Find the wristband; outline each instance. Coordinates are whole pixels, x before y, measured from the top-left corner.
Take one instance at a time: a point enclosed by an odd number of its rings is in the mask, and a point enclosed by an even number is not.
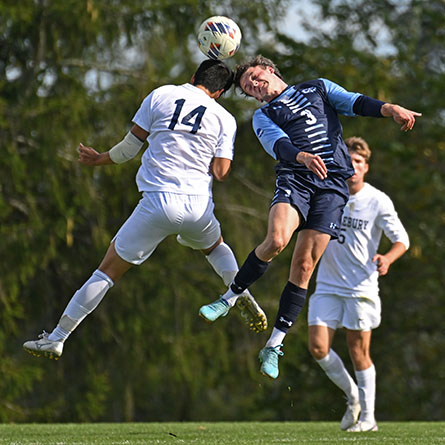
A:
[[[300,151],[295,145],[293,145],[289,138],[284,137],[277,140],[274,145],[273,149],[276,155],[278,160],[282,161],[293,162],[297,162],[296,159],[297,156]]]
[[[386,103],[381,101],[364,95],[360,95],[356,100],[353,105],[353,112],[358,115],[364,116],[377,117],[385,117],[381,113],[381,107]]]

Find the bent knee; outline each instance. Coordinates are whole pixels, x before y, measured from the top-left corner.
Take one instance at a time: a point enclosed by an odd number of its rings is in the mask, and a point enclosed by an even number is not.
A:
[[[330,348],[323,344],[316,342],[310,342],[309,345],[309,351],[314,359],[316,360],[320,360],[325,357],[328,353]]]
[[[282,252],[287,245],[288,244],[288,240],[287,238],[283,236],[276,235],[274,236],[266,239],[265,242],[267,249],[270,253],[270,254],[275,256]]]
[[[299,274],[299,276],[305,278],[309,280],[312,275],[314,270],[315,264],[311,259],[307,258],[296,258],[293,262],[293,270],[298,270]]]

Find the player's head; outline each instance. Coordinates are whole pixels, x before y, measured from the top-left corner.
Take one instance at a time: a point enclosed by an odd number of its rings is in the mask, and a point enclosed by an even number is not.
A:
[[[360,187],[364,184],[364,179],[369,170],[369,162],[371,155],[371,151],[367,143],[363,138],[359,137],[350,137],[345,140],[346,145],[348,149],[351,159],[352,164],[355,172],[347,181],[349,187],[351,192],[351,187],[355,188]]]
[[[254,97],[258,100],[268,102],[281,93],[283,89],[287,86],[284,82],[281,74],[275,63],[260,54],[252,59],[236,67],[235,77],[234,82],[236,87],[240,88],[245,95]]]
[[[236,66],[235,77],[234,82],[236,87],[243,89],[240,84],[240,80],[243,75],[249,68],[253,67],[260,66],[264,68],[268,67],[272,68],[274,73],[281,79],[283,78],[277,67],[274,62],[267,58],[261,55],[257,55],[257,56],[241,64]]]
[[[350,154],[355,153],[363,157],[368,165],[371,157],[371,151],[367,142],[363,138],[353,136],[355,137],[350,137],[345,140],[346,145]]]
[[[226,91],[230,88],[233,82],[233,72],[223,61],[209,59],[202,62],[197,69],[192,78],[191,83],[196,86],[200,85],[206,88],[211,94],[221,90]]]

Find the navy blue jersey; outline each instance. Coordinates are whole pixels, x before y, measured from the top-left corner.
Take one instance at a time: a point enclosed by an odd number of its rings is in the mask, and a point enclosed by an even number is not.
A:
[[[277,172],[282,168],[287,169],[291,168],[294,172],[304,174],[307,179],[321,186],[322,181],[303,164],[298,163],[295,159],[298,151],[308,152],[319,155],[323,160],[328,170],[328,176],[339,176],[345,179],[353,175],[354,171],[347,148],[342,138],[342,127],[337,114],[354,116],[353,105],[361,94],[348,92],[340,86],[326,79],[316,79],[288,87],[276,98],[255,112],[253,119],[253,128],[263,147],[272,157],[280,162],[277,167]],[[296,149],[289,154],[289,143]],[[285,145],[288,151],[282,150]]]

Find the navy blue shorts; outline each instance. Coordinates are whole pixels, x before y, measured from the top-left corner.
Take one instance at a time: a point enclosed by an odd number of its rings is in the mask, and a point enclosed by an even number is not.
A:
[[[271,207],[277,203],[288,203],[298,210],[303,220],[297,230],[310,229],[331,235],[331,239],[337,239],[340,231],[341,221],[343,210],[349,198],[348,188],[345,179],[338,177],[333,177],[329,176],[324,180],[314,180],[313,175],[301,174],[286,168],[285,170],[278,171],[275,194],[271,204]]]

